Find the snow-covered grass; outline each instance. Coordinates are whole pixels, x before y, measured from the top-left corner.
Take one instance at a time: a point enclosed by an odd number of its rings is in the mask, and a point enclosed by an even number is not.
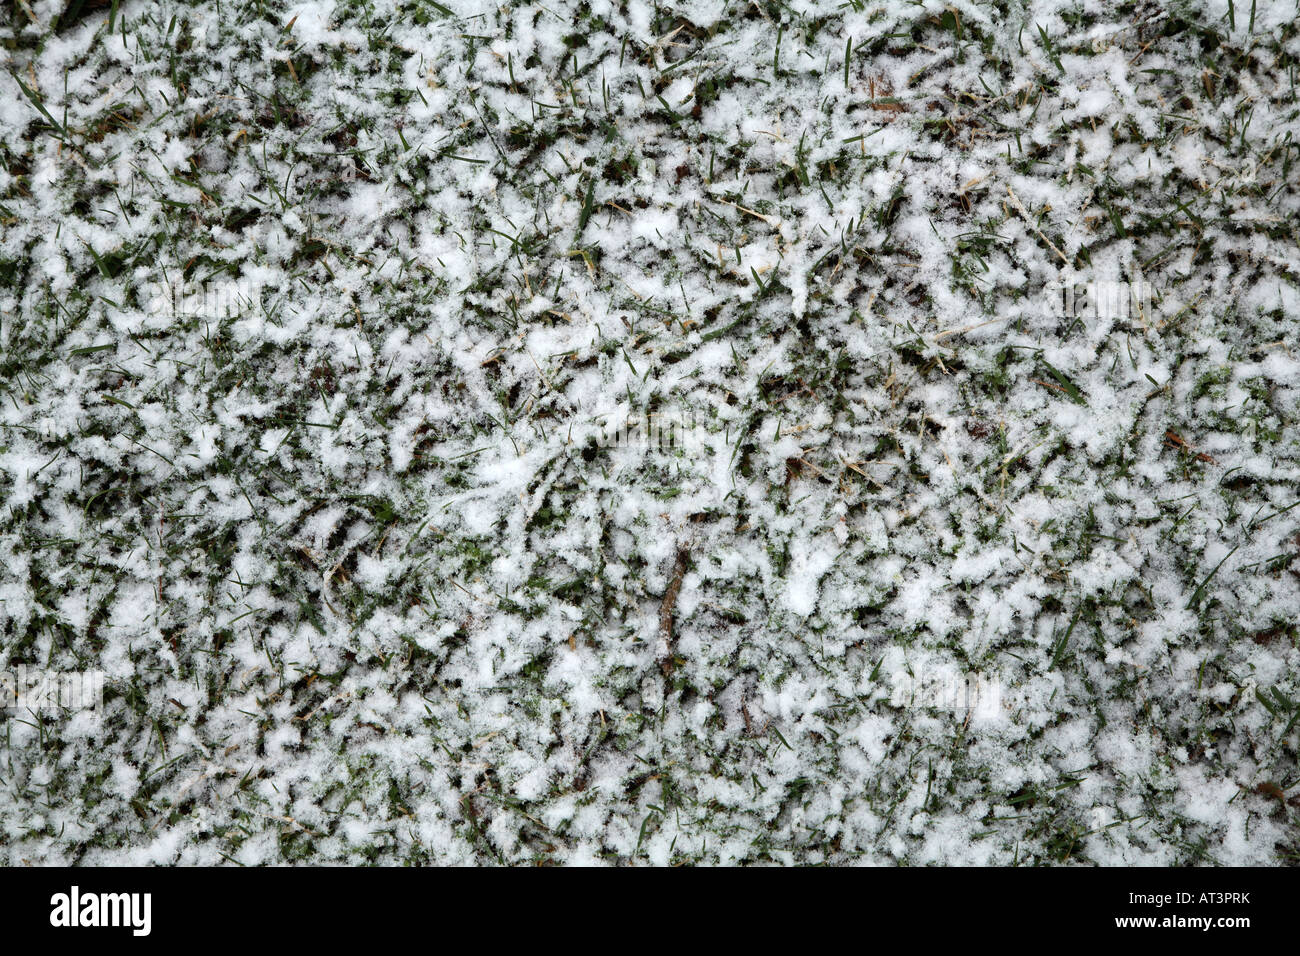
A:
[[[494,5],[475,0],[219,0],[15,0],[0,19],[0,667],[105,672],[104,713],[15,713],[0,719],[0,859],[18,862],[1213,863],[1300,862],[1300,342],[1300,99],[1300,8],[1240,2],[568,0]],[[1062,307],[1060,288],[1150,290],[1138,306]],[[968,707],[933,689],[956,675],[998,695],[996,706]],[[684,442],[625,427],[649,415],[688,425]]]

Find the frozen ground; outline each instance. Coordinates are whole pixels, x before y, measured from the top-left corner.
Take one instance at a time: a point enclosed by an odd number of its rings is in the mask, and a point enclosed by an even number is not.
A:
[[[21,862],[1295,863],[1300,860],[1300,380],[1297,212],[1300,208],[1300,13],[1291,2],[731,2],[395,0],[167,2],[15,0],[0,20],[0,666],[106,673],[103,712],[13,713],[0,719],[0,859]],[[1150,291],[1136,306],[1061,309],[1060,284]],[[960,674],[981,691],[973,709],[941,689]]]

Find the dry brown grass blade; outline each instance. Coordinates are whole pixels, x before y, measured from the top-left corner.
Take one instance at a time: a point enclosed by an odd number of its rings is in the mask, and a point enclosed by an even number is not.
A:
[[[676,603],[689,562],[690,555],[688,548],[682,547],[678,549],[671,578],[660,605],[659,618],[659,628],[663,643],[663,655],[660,662],[660,666],[666,676],[672,671],[671,655],[673,636],[673,616]]]

